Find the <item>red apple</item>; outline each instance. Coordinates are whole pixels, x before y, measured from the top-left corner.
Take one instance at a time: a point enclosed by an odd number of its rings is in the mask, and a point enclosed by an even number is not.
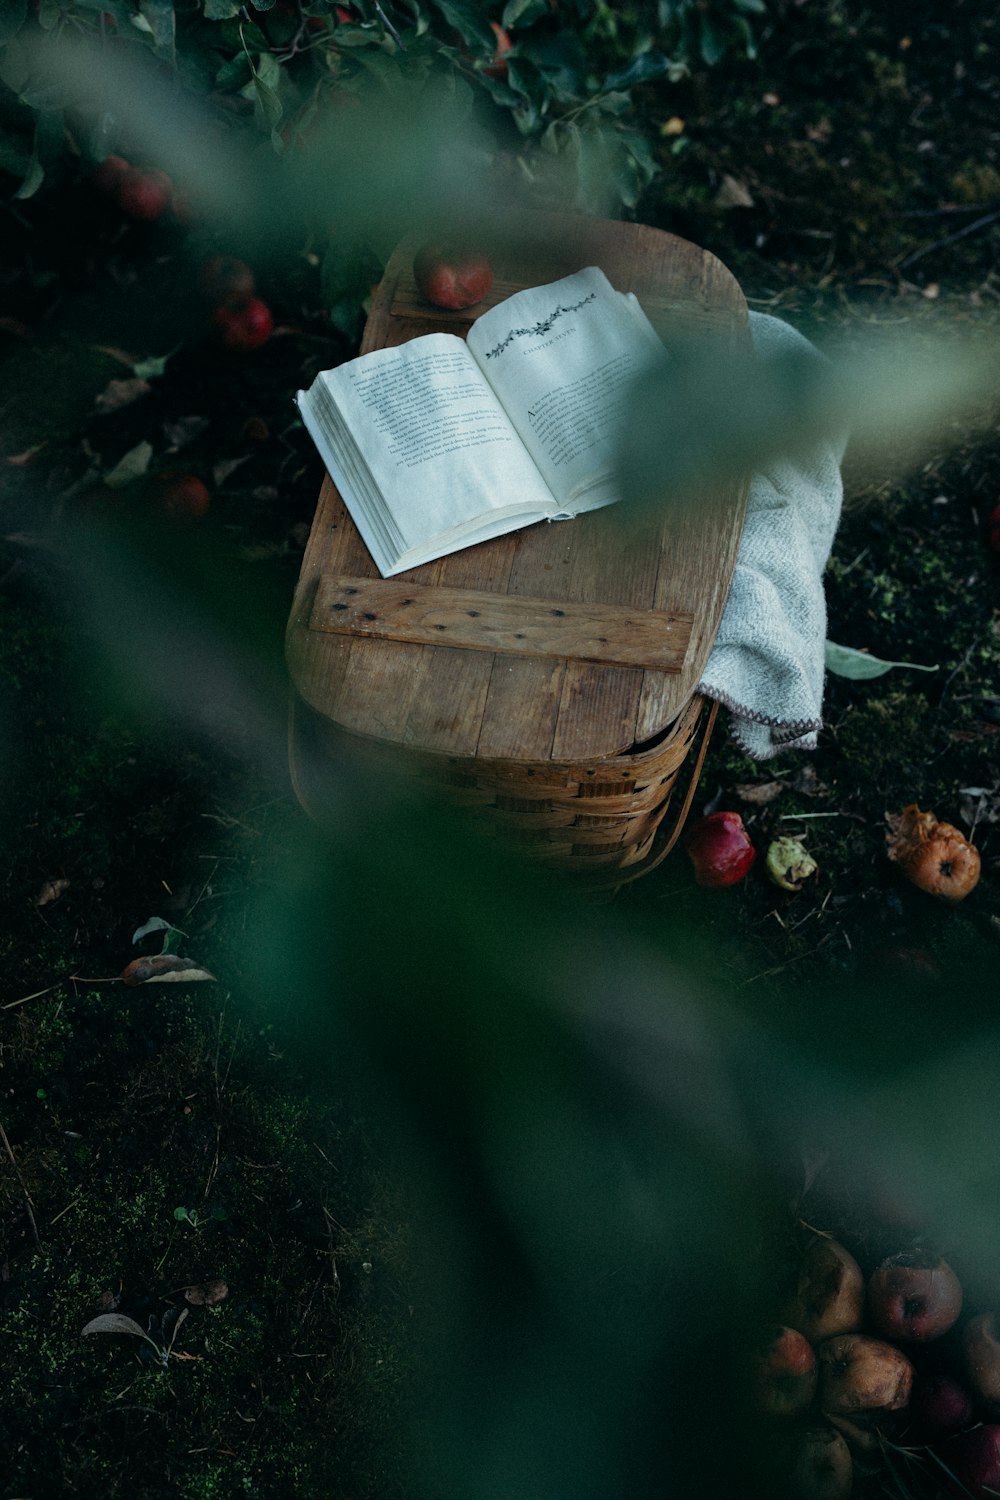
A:
[[[913,1368],[904,1354],[893,1345],[861,1334],[843,1334],[824,1341],[817,1350],[820,1372],[820,1404],[825,1412],[850,1417],[864,1413],[899,1411],[907,1406],[912,1388]]]
[[[414,258],[413,270],[418,289],[426,300],[439,307],[454,310],[466,308],[478,303],[488,294],[494,280],[492,267],[486,255],[475,247],[441,241],[429,241],[422,246]]]
[[[120,155],[110,154],[95,168],[90,177],[90,184],[95,190],[105,196],[115,196],[123,177],[130,171],[130,163]]]
[[[775,1417],[793,1416],[805,1410],[810,1404],[815,1393],[817,1381],[817,1363],[815,1354],[807,1339],[793,1328],[775,1326],[766,1336],[752,1358],[750,1370],[750,1386],[753,1403],[758,1410]]]
[[[119,208],[126,216],[140,221],[151,222],[160,218],[170,204],[172,192],[172,181],[166,173],[158,169],[146,171],[131,166],[119,179],[116,196]]]
[[[853,1487],[853,1459],[843,1436],[828,1427],[818,1425],[807,1428],[795,1437],[789,1453],[789,1463],[781,1493],[788,1500],[848,1500]]]
[[[956,1322],[961,1311],[963,1298],[961,1285],[951,1267],[937,1256],[917,1253],[896,1255],[883,1261],[872,1274],[868,1287],[868,1304],[872,1322],[878,1331],[887,1337],[907,1342],[924,1342],[941,1336]]]
[[[925,1439],[932,1442],[962,1431],[972,1423],[974,1410],[971,1397],[957,1379],[947,1373],[922,1377],[914,1386],[910,1404],[910,1413]]]
[[[942,1463],[963,1489],[961,1494],[974,1496],[976,1500],[989,1500],[1000,1491],[1000,1425],[985,1424],[954,1436],[943,1443],[938,1451]]]
[[[200,266],[197,279],[199,291],[214,306],[224,303],[244,302],[255,293],[255,276],[250,266],[236,257],[225,255],[217,255],[207,259]]]
[[[990,1416],[1000,1417],[1000,1344],[995,1316],[991,1313],[982,1313],[971,1318],[962,1331],[962,1346],[966,1376],[973,1392]]]
[[[684,846],[693,863],[696,882],[704,887],[721,888],[736,884],[746,876],[756,857],[756,851],[737,812],[719,811],[697,819],[690,824],[684,838]]]
[[[793,1287],[781,1310],[783,1321],[800,1332],[807,1338],[817,1343],[839,1334],[855,1332],[861,1328],[864,1311],[864,1276],[856,1260],[839,1242],[821,1237],[813,1239],[802,1255]]]
[[[244,301],[224,304],[212,313],[212,321],[218,338],[223,347],[233,352],[243,353],[255,350],[267,342],[273,330],[273,317],[267,304],[261,298],[251,297]]]
[[[210,507],[210,494],[204,483],[195,475],[178,471],[165,471],[153,477],[146,493],[154,512],[174,525],[186,525],[200,520]]]

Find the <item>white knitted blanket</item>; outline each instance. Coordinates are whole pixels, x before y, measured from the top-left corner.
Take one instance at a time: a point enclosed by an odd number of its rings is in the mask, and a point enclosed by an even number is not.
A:
[[[751,759],[766,760],[787,749],[814,749],[821,724],[826,616],[822,577],[838,522],[842,503],[841,461],[845,440],[818,443],[805,457],[775,461],[751,479],[745,524],[730,592],[715,642],[697,691],[720,702],[729,712],[729,732]],[[751,312],[750,319],[754,354],[763,361],[811,351],[817,359],[823,357],[791,326],[775,317]]]

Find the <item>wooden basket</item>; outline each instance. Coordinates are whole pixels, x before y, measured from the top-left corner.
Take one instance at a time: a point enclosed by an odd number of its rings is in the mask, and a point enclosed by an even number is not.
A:
[[[288,627],[287,654],[293,686],[290,749],[293,784],[307,812],[322,807],[324,773],[346,746],[362,751],[373,768],[391,763],[442,789],[507,839],[554,867],[590,872],[616,884],[646,872],[668,852],[684,821],[716,714],[695,693],[728,596],[745,510],[746,482],[736,481],[662,518],[642,536],[625,533],[606,512],[594,512],[567,523],[529,527],[386,580],[381,579],[335,487],[327,477],[313,524]],[[746,305],[733,278],[713,257],[676,237],[642,226],[594,220],[545,222],[505,261],[498,250],[494,300],[592,264],[601,265],[615,287],[634,291],[668,345],[671,330],[704,328],[746,338]],[[421,303],[412,278],[413,245],[404,242],[391,259],[369,315],[362,353],[442,328],[461,334],[490,302],[462,314],[441,314]],[[702,727],[701,750],[671,836],[661,827],[682,767]]]

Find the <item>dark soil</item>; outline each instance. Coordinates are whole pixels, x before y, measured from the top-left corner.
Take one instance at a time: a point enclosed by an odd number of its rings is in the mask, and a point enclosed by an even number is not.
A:
[[[582,917],[570,891],[532,888],[566,965],[519,927],[518,891],[488,914],[483,952],[508,952],[503,973],[477,971],[480,881],[454,878],[438,898],[455,921],[453,966],[409,920],[406,895],[439,878],[448,844],[413,848],[422,813],[378,805],[340,828],[339,864],[306,825],[286,778],[281,635],[323,469],[291,405],[294,391],[356,348],[326,317],[312,250],[258,271],[278,331],[256,354],[227,355],[209,341],[194,278],[207,245],[180,226],[125,226],[81,181],[6,206],[2,285],[3,530],[0,653],[7,905],[0,1018],[0,1326],[8,1355],[0,1402],[4,1497],[426,1496],[411,1431],[417,1337],[450,1305],[455,1346],[474,1343],[457,1310],[490,1308],[487,1268],[509,1270],[532,1310],[542,1276],[477,1189],[462,1222],[463,1186],[510,1170],[490,1157],[487,1102],[451,1090],[462,1069],[494,1086],[484,1058],[506,1023],[501,1009],[472,1041],[440,996],[459,992],[474,1012],[507,992],[580,968],[579,940],[625,954],[622,993],[641,992],[639,952],[657,955],[858,1096],[907,1065],[932,1065],[943,1044],[991,1036],[1000,925],[1000,560],[987,544],[986,521],[1000,498],[1000,447],[994,427],[958,420],[907,463],[848,457],[845,511],[827,576],[830,638],[889,660],[937,666],[861,682],[830,677],[820,750],[757,766],[717,734],[697,803],[740,810],[758,848],[780,831],[802,835],[820,871],[798,895],[777,891],[760,868],[731,892],[700,891],[682,854]],[[636,216],[701,242],[738,274],[751,306],[783,316],[821,342],[871,326],[953,338],[998,324],[1000,34],[987,6],[782,4],[772,6],[757,62],[735,58],[637,100],[664,167]],[[972,835],[983,856],[982,882],[962,905],[943,904],[904,883],[885,857],[885,814],[914,801]],[[153,468],[197,473],[212,490],[209,517],[185,531],[141,523],[143,481],[108,490],[101,478],[142,441],[153,445]],[[451,1164],[432,1184],[482,1258],[462,1259],[443,1225],[428,1241],[399,1121],[441,1069],[424,1136]],[[129,988],[114,978],[162,935],[132,936],[155,915],[181,929],[175,945],[215,979]],[[795,1209],[832,1218],[866,1265],[885,1249],[885,1212],[843,1186]],[[79,1336],[90,1319],[113,1309],[142,1323],[190,1305],[166,1370],[138,1337]],[[571,1295],[588,1240],[535,1244]],[[475,1333],[509,1371],[522,1349],[493,1309]],[[134,362],[169,356],[137,399],[102,413]],[[786,1181],[767,1179],[766,1152],[739,1188],[786,1213]],[[585,1211],[617,1247],[629,1226],[602,1221],[597,1170]],[[222,1277],[229,1295],[210,1306],[185,1303],[185,1289]],[[324,982],[343,968],[353,979],[332,1021]],[[381,1071],[369,1075],[348,1042],[365,1037]],[[602,1386],[593,1425],[623,1418]],[[401,1007],[418,1001],[426,1031]]]

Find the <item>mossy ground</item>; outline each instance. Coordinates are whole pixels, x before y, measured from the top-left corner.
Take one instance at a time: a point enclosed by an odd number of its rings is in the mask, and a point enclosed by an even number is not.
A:
[[[263,772],[248,725],[222,736],[145,701],[175,663],[170,638],[148,659],[150,682],[108,692],[107,670],[46,540],[92,488],[91,479],[146,435],[198,473],[239,459],[216,483],[211,518],[182,548],[227,560],[229,621],[252,612],[270,672],[280,663],[280,631],[321,469],[290,412],[290,391],[349,350],[323,321],[313,267],[275,273],[267,291],[288,331],[249,361],[208,350],[177,311],[192,275],[183,235],[117,227],[80,186],[67,198],[17,208],[4,268],[35,337],[9,333],[4,379],[8,456],[45,444],[36,461],[6,466],[0,685],[4,705],[6,922],[0,948],[6,1000],[0,1014],[0,1118],[11,1150],[0,1155],[0,1325],[6,1374],[0,1392],[4,1496],[381,1498],[414,1492],[406,1437],[418,1261],[401,1173],[377,1121],[356,1104],[351,1058],[328,1058],[324,1077],[280,1015],[247,1000],[257,920],[300,834],[291,788]],[[885,658],[938,666],[933,675],[899,669],[873,682],[830,679],[820,751],[756,767],[717,734],[698,799],[739,808],[759,845],[779,830],[802,833],[821,871],[799,895],[778,893],[759,873],[729,893],[699,892],[681,855],[617,897],[608,913],[651,936],[668,914],[686,923],[710,973],[755,1017],[780,1016],[787,1039],[817,1048],[816,987],[839,986],[843,1026],[821,1042],[862,1068],[889,1045],[854,990],[875,973],[896,987],[991,972],[998,952],[1000,564],[982,528],[1000,493],[1000,448],[992,431],[955,429],[910,465],[847,469],[847,503],[827,577],[831,638]],[[737,60],[639,102],[666,169],[639,214],[706,244],[738,273],[751,301],[820,337],[872,322],[951,331],[996,321],[995,225],[944,243],[995,201],[1000,182],[992,112],[999,92],[996,23],[974,6],[887,8],[856,20],[831,4],[775,6],[757,64]],[[962,907],[944,908],[901,882],[884,857],[884,813],[913,800],[974,831],[985,861],[981,887]],[[142,1324],[212,1276],[228,1282],[225,1301],[192,1307],[167,1370],[138,1361],[138,1339],[79,1335],[110,1293]],[[175,922],[216,983],[129,988],[109,981],[136,952],[131,933],[154,914]],[[93,345],[160,353],[183,345],[142,401],[100,417],[92,403],[122,363]],[[744,183],[753,206],[721,208],[717,193],[726,175]],[[913,1019],[910,1046],[931,1050],[934,1026],[927,1006]],[[37,904],[45,881],[65,881],[58,900]],[[684,117],[684,136],[660,134],[669,116]],[[752,790],[774,780],[782,789],[762,804]],[[68,204],[77,232],[61,232]]]

